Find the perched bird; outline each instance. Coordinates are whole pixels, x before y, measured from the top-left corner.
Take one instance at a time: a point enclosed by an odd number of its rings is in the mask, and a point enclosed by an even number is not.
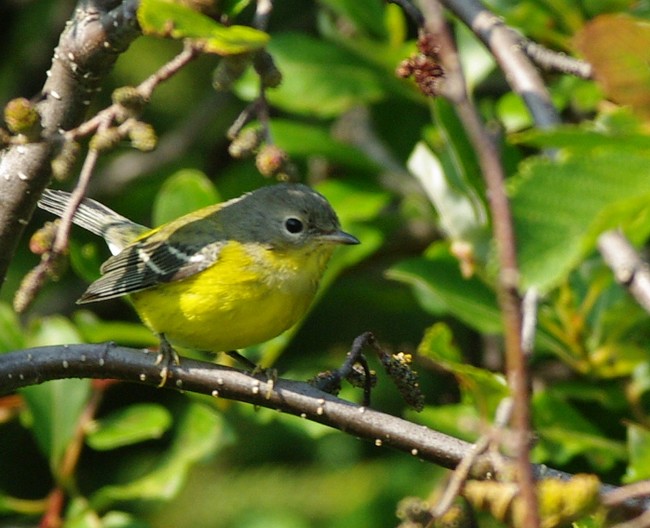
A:
[[[85,303],[129,295],[140,318],[161,340],[161,361],[179,360],[173,345],[214,352],[231,351],[263,342],[278,335],[296,323],[306,312],[316,293],[320,279],[336,246],[340,244],[359,244],[358,239],[342,230],[335,212],[322,195],[302,184],[278,184],[261,188],[232,200],[200,209],[153,229],[135,223],[93,200],[83,199],[73,218],[74,223],[105,239],[113,255],[100,267],[101,277],[92,283],[77,302]],[[40,208],[59,216],[63,215],[71,195],[62,191],[46,190],[38,204]],[[163,384],[168,370],[162,369]]]

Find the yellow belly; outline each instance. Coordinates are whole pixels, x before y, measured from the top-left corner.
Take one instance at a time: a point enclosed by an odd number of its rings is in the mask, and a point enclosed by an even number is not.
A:
[[[252,254],[240,245],[231,245],[222,250],[216,263],[202,272],[182,280],[165,283],[131,295],[134,305],[144,323],[157,333],[163,333],[171,343],[199,350],[220,351],[234,350],[263,342],[280,334],[298,321],[306,312],[316,292],[329,252],[278,256],[266,250],[257,251]]]

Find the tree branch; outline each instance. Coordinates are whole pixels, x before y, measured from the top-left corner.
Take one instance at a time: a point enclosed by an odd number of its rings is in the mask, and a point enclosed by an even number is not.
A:
[[[188,391],[238,401],[287,413],[337,429],[343,432],[372,442],[376,445],[391,447],[446,468],[454,468],[475,449],[474,445],[415,423],[346,401],[319,390],[308,383],[282,379],[270,381],[266,376],[256,376],[229,367],[182,357],[180,365],[169,365],[167,389]],[[156,353],[141,349],[135,349],[106,343],[45,346],[0,354],[0,396],[8,394],[20,388],[57,379],[83,378],[112,379],[158,387],[161,367],[156,364]],[[536,463],[533,468],[535,479],[549,478],[568,480],[573,475]],[[488,457],[478,463],[481,473],[473,473],[472,478],[495,478],[496,472]],[[650,501],[633,498],[622,503],[622,507],[635,512],[650,508]],[[619,488],[603,484],[601,493],[611,493]]]
[[[0,285],[2,283],[22,233],[32,214],[39,196],[49,182],[51,172],[50,163],[55,147],[55,139],[61,131],[72,128],[81,122],[92,97],[118,57],[139,34],[136,17],[137,0],[125,0],[120,3],[104,0],[80,1],[71,19],[63,30],[37,107],[42,119],[44,142],[13,146],[4,151],[0,160],[0,247],[4,248],[0,256]]]
[[[265,375],[257,377],[229,367],[183,358],[180,365],[170,365],[167,387],[231,399],[277,410],[312,420],[369,440],[379,445],[389,446],[448,468],[453,468],[470,448],[470,444],[419,425],[338,398],[315,388],[307,383],[280,379],[271,384]],[[160,365],[156,365],[156,353],[119,346],[110,343],[41,347],[0,355],[0,394],[4,395],[22,387],[55,379],[80,377],[104,379],[108,378],[139,383],[156,387],[160,381]]]
[[[650,267],[640,256],[632,245],[620,231],[610,230],[601,234],[598,239],[598,248],[604,260],[612,270],[617,281],[626,288],[630,293],[645,310],[650,312]]]
[[[538,72],[522,48],[521,38],[515,31],[504,24],[501,19],[482,6],[477,0],[441,0],[443,4],[464,22],[481,40],[489,49],[506,75],[507,81],[514,91],[521,96],[532,115],[536,125],[543,129],[559,124],[560,119],[553,105],[549,94]]]

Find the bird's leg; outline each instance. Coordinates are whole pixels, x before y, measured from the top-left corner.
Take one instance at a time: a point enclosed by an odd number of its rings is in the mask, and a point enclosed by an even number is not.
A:
[[[278,375],[277,370],[273,368],[265,368],[261,367],[242,355],[238,352],[234,350],[224,352],[229,356],[242,365],[254,376],[261,374],[265,375],[267,379],[267,388],[268,386],[266,397],[270,399],[272,391],[277,381]]]
[[[248,370],[249,370],[253,373],[257,373],[262,370],[259,366],[247,358],[242,355],[236,350],[231,350],[225,352],[228,356],[232,358],[239,363]]]
[[[163,387],[167,381],[169,373],[169,366],[173,364],[178,365],[180,364],[180,358],[178,354],[171,344],[167,339],[163,333],[159,334],[160,344],[159,352],[157,356],[155,364],[158,365],[163,365],[160,373],[161,381],[158,387]]]

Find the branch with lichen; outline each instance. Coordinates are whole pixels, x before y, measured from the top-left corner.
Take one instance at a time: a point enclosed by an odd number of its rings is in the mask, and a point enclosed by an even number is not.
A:
[[[0,159],[0,245],[3,249],[0,259],[0,284],[2,283],[25,226],[28,222],[42,191],[48,184],[51,176],[51,162],[59,144],[60,131],[74,128],[83,120],[86,109],[118,57],[140,33],[136,18],[137,0],[126,0],[118,4],[104,0],[90,3],[81,1],[61,34],[46,81],[33,107],[40,117],[38,125],[40,132],[36,141],[8,145]]]

